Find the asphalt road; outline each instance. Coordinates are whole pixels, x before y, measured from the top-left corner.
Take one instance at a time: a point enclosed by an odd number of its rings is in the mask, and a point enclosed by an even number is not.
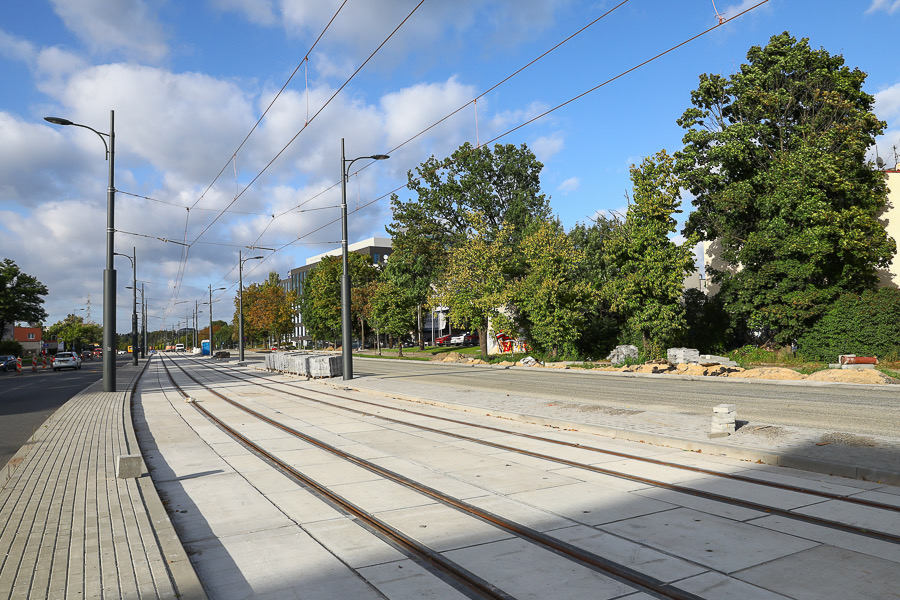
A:
[[[594,401],[604,406],[706,416],[711,405],[722,403],[737,403],[739,418],[778,425],[816,428],[859,434],[900,436],[900,386],[869,386],[792,384],[726,380],[700,381],[679,380],[661,375],[657,377],[632,377],[596,372],[561,371],[545,369],[494,369],[432,364],[425,362],[353,358],[355,375],[372,375],[382,378],[414,378],[417,383],[436,386],[463,383],[469,389],[507,394],[550,397],[563,401],[574,398]]]
[[[78,392],[102,377],[102,359],[83,361],[82,370],[63,370],[54,372],[49,368],[33,373],[29,370],[20,375],[13,372],[0,372],[0,469],[4,466],[27,441],[35,430],[41,426],[56,410]]]

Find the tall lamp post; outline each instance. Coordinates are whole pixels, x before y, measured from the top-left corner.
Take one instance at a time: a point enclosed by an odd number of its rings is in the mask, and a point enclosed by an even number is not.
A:
[[[342,228],[342,268],[341,291],[341,315],[343,380],[353,380],[352,353],[351,308],[350,280],[348,262],[348,233],[346,187],[349,169],[353,162],[363,159],[382,160],[388,159],[389,155],[381,154],[357,157],[347,161],[345,157],[344,137],[341,141],[342,163],[342,202],[341,206]]]
[[[133,268],[133,286],[125,289],[131,289],[133,293],[132,331],[132,349],[133,365],[137,367],[138,361],[138,348],[137,311],[136,295],[137,297],[136,278],[136,248],[133,247],[133,256],[119,253],[114,253],[114,255],[122,256],[127,258],[131,261]]]
[[[219,291],[227,289],[223,287],[213,289],[210,283],[209,288],[209,328],[210,350],[210,358],[214,354],[215,346],[214,346],[213,323],[213,308],[212,291]]]
[[[138,339],[141,341],[140,346],[140,358],[145,358],[145,350],[147,345],[146,334],[146,317],[144,293],[144,286],[143,283],[141,288],[137,290],[141,295],[141,326],[137,332]],[[125,289],[135,289],[127,285]]]
[[[90,130],[97,134],[103,142],[106,149],[106,157],[108,161],[107,220],[107,233],[106,266],[103,276],[103,392],[116,392],[115,356],[116,298],[116,272],[114,266],[114,210],[115,200],[114,167],[115,142],[114,125],[114,111],[110,109],[110,126],[108,134],[100,132],[91,127],[73,122],[67,119],[56,117],[45,117],[46,121],[58,125],[83,127]],[[105,137],[110,138],[107,146]]]
[[[239,252],[239,331],[239,360],[240,362],[244,361],[244,341],[243,318],[243,309],[242,298],[243,294],[242,275],[242,268],[244,263],[250,260],[262,259],[264,256],[259,256],[243,258],[240,249]]]

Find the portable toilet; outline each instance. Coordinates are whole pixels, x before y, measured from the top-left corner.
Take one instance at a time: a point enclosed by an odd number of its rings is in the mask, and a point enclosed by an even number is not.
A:
[[[210,356],[211,352],[210,340],[206,339],[201,341],[201,355],[206,356]]]

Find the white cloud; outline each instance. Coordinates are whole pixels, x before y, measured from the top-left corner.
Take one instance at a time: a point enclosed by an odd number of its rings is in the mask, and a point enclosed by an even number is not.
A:
[[[546,163],[562,150],[564,142],[561,134],[557,133],[551,135],[540,137],[534,140],[530,145],[536,156],[541,162]]]
[[[726,6],[719,11],[719,14],[730,19],[752,8],[759,3],[759,0],[742,0],[740,3]],[[766,9],[766,4],[756,9]]]
[[[29,63],[33,62],[37,55],[37,51],[34,45],[26,40],[21,39],[6,32],[0,29],[0,56],[5,56],[12,59]]]
[[[168,48],[162,26],[155,19],[144,0],[51,0],[55,10],[69,29],[74,33],[94,52],[102,53],[113,52],[121,52],[128,57],[158,62],[168,54]]]
[[[576,191],[580,188],[581,180],[577,177],[571,177],[562,182],[558,187],[558,191],[564,193],[568,193]]]
[[[875,94],[875,103],[874,110],[876,115],[881,119],[887,120],[896,119],[900,119],[900,82]]]
[[[900,0],[872,0],[872,3],[866,12],[867,14],[883,10],[890,14],[900,11]]]

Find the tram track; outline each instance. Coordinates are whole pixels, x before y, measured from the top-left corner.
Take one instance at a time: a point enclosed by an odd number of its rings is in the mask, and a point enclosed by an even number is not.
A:
[[[201,366],[246,383],[251,383],[279,393],[365,416],[370,416],[417,429],[553,462],[635,482],[641,483],[703,498],[802,521],[896,544],[900,543],[900,535],[884,532],[873,531],[869,528],[846,524],[751,501],[643,477],[494,442],[398,419],[333,403],[306,395],[288,391],[238,376],[225,370],[202,363],[197,363]],[[900,506],[791,485],[686,465],[549,438],[435,415],[363,400],[329,392],[318,390],[312,393],[338,398],[342,400],[470,427],[524,438],[537,441],[660,466],[712,476],[765,488],[777,489],[893,513],[900,513]],[[289,383],[277,381],[276,385],[292,387]],[[265,376],[252,376],[256,379],[272,379]]]
[[[473,505],[339,449],[276,421],[212,389],[194,377],[176,362],[168,359],[187,377],[206,392],[266,423],[307,443],[389,480],[404,486],[463,513],[488,523],[544,549],[564,557],[654,597],[676,600],[700,600],[700,597],[641,572]],[[395,541],[416,554],[421,553],[427,560],[467,586],[471,586],[487,598],[508,597],[504,592],[481,580],[473,586],[467,579],[470,573],[426,547],[386,524],[362,509],[354,505],[286,463],[227,424],[200,403],[193,401],[192,406],[238,441],[318,493],[349,512],[386,537]],[[176,382],[164,360],[162,364],[172,385],[185,399],[194,399]],[[484,583],[490,588],[485,592]]]

